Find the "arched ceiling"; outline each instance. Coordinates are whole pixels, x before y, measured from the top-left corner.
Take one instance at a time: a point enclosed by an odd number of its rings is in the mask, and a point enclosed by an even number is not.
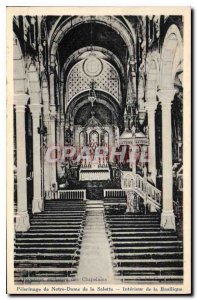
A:
[[[120,61],[114,53],[110,51],[105,48],[91,45],[91,46],[84,47],[77,50],[69,56],[65,63],[61,73],[61,81],[64,81],[65,76],[69,73],[70,69],[78,62],[83,59],[87,58],[90,54],[92,52],[97,52],[97,57],[104,59],[110,63],[111,65],[115,67],[118,72],[120,77],[124,79],[126,75],[126,73]]]
[[[126,66],[128,57],[128,48],[127,46],[119,34],[111,28],[102,24],[94,22],[96,23],[82,23],[80,26],[74,27],[64,36],[58,45],[58,53],[60,65],[62,69],[67,58],[76,51],[84,47],[91,46],[91,45],[105,48],[115,54],[121,62],[124,67]]]
[[[67,107],[65,107],[66,120],[67,122],[71,121],[73,122],[75,118],[75,116],[78,110],[81,110],[83,106],[90,103],[88,100],[88,94],[90,94],[86,91],[79,94],[69,103]],[[112,117],[113,119],[116,123],[120,121],[121,110],[119,105],[110,95],[105,93],[101,91],[97,91],[97,99],[95,103],[96,104],[101,104],[107,108],[112,113]]]
[[[49,48],[52,64],[57,61],[57,72],[59,75],[59,79],[61,83],[61,102],[63,105],[66,92],[65,86],[66,86],[67,77],[71,68],[83,58],[79,55],[82,49],[86,49],[85,52],[89,52],[89,48],[99,51],[105,61],[109,62],[117,71],[119,75],[121,84],[119,87],[120,92],[118,97],[118,101],[122,101],[122,105],[124,106],[126,95],[125,88],[126,82],[125,78],[128,68],[128,61],[134,58],[136,41],[135,28],[134,24],[124,17],[116,16],[63,16],[50,21],[50,30],[49,39],[50,43]]]

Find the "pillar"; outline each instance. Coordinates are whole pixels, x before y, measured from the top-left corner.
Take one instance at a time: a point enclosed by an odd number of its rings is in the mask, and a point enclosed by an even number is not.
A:
[[[48,87],[46,83],[46,81],[44,85],[43,83],[43,90],[42,94],[43,100],[43,114],[44,126],[46,127],[47,131],[45,134],[44,141],[45,142],[44,149],[44,190],[48,199],[50,192],[50,166],[48,161],[47,161],[45,156],[49,146],[50,127],[50,120],[49,101]]]
[[[57,126],[57,136],[58,138],[57,145],[61,147],[62,151],[64,147],[64,131],[65,125],[64,116],[61,112]],[[64,174],[64,168],[62,171],[61,163],[62,165],[62,161],[61,159],[57,162],[58,176],[61,178]],[[64,159],[63,160],[64,162]]]
[[[149,172],[152,180],[155,185],[156,185],[156,173],[157,175],[156,166],[156,149],[155,130],[155,113],[157,106],[158,103],[155,101],[147,99],[146,106],[147,111],[148,115],[148,125],[149,133],[148,131],[149,137],[149,141],[148,158],[148,162]]]
[[[50,116],[49,112],[44,112],[44,126],[46,127],[47,131],[46,135],[44,139],[45,143],[44,156],[44,186],[45,196],[46,194],[48,199],[49,198],[50,190],[50,163],[47,161],[46,156],[46,152],[47,152],[50,145],[49,146],[50,130]]]
[[[50,68],[50,103],[51,105],[55,105],[55,75],[54,73],[55,65],[54,59],[55,60],[54,56],[51,56],[51,60],[53,60],[51,63]]]
[[[61,122],[58,111],[57,113],[56,126],[56,142],[57,146],[61,148],[60,137],[61,135],[60,130],[61,126]],[[62,172],[61,163],[61,159],[57,161],[57,173],[58,179],[62,177],[63,176]]]
[[[55,72],[54,74],[55,66],[55,56],[53,55],[51,55],[51,62],[50,69],[51,67],[50,74],[50,143],[49,141],[50,146],[55,146],[56,144],[56,119],[57,113],[56,115],[55,96]],[[50,180],[51,190],[53,191],[57,190],[57,184],[56,167],[56,163],[54,162],[50,164],[50,173],[51,177]]]
[[[50,142],[50,146],[55,146],[56,144],[56,108],[53,104],[53,106],[50,106]],[[56,162],[52,162],[50,165],[50,170],[51,180],[50,178],[51,184],[51,189],[54,190],[52,191],[57,190],[57,181],[56,166]]]
[[[28,210],[27,203],[27,193],[26,170],[26,152],[25,129],[25,106],[29,97],[27,94],[21,94],[19,95],[15,95],[14,98],[16,110],[16,134],[17,140],[16,144],[17,160],[17,212],[16,219],[15,230],[18,231],[26,232],[30,227]]]
[[[162,179],[163,179],[162,214],[161,212],[161,229],[170,229],[175,230],[176,228],[175,221],[175,217],[173,209],[173,185],[172,162],[172,143],[171,112],[171,104],[174,98],[175,90],[173,89],[171,90],[163,90],[159,92],[159,98],[161,102],[162,108],[162,155],[163,175]]]
[[[60,123],[60,141],[59,142],[61,147],[64,147],[64,140],[65,132],[64,134],[65,123],[64,114],[61,114]]]
[[[41,104],[36,104],[35,101],[31,101],[35,104],[30,104],[30,109],[32,114],[33,132],[33,197],[32,210],[33,214],[42,212],[44,208],[43,205],[42,189],[41,170],[41,152],[40,135],[38,129],[40,126],[40,124]],[[32,97],[33,99],[33,94]]]

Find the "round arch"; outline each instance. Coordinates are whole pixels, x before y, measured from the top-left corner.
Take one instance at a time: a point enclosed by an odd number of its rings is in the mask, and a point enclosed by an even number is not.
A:
[[[122,64],[116,55],[109,50],[105,48],[97,46],[86,46],[88,47],[84,47],[76,51],[68,57],[62,69],[61,75],[61,79],[62,83],[64,79],[64,74],[71,64],[71,67],[80,60],[82,59],[79,57],[87,52],[87,57],[90,51],[94,51],[102,53],[104,57],[104,59],[106,58],[109,62],[113,61],[117,67],[117,68],[120,72],[121,75],[124,79],[125,73],[125,72]]]
[[[68,89],[65,89],[66,84],[65,82],[65,78],[67,78],[70,73],[70,72],[74,66],[82,60],[86,58],[90,53],[91,52],[97,52],[103,57],[99,57],[101,58],[110,64],[114,69],[118,71],[117,74],[118,72],[119,77],[123,79],[121,82],[124,82],[124,79],[126,75],[122,64],[118,58],[117,56],[107,49],[102,47],[94,46],[88,46],[80,49],[71,54],[66,61],[62,69],[61,76],[61,92],[60,90],[61,107],[63,107],[65,102],[66,103],[67,103],[66,99],[66,95],[65,91]],[[120,91],[122,91],[122,87],[120,84]]]
[[[175,24],[174,24],[169,27],[169,28],[164,39],[161,56],[161,62],[160,83],[160,88],[163,89],[170,89],[174,87],[174,80],[177,70],[181,64],[182,63],[183,55],[183,50],[182,39],[181,34],[178,28]]]
[[[69,121],[74,122],[74,119],[77,112],[84,104],[88,103],[88,99],[87,101],[89,91],[86,91],[75,97],[72,102],[71,101],[65,110],[66,122],[68,123],[71,122]],[[112,111],[112,114],[116,123],[118,122],[118,116],[120,115],[121,111],[120,107],[110,95],[108,95],[104,92],[97,92],[97,102],[104,105],[110,110]]]
[[[151,90],[155,92],[156,94],[159,82],[159,72],[160,56],[158,52],[152,52],[151,54],[150,52],[147,58],[146,65],[147,73],[146,90],[147,92]]]
[[[134,45],[136,41],[136,39],[134,31],[131,33],[128,29],[120,20],[113,16],[93,16],[95,17],[89,16],[73,16],[65,20],[58,26],[60,20],[57,21],[55,26],[50,36],[50,53],[53,57],[56,53],[56,51],[59,43],[65,34],[67,33],[73,28],[80,25],[85,22],[88,23],[95,22],[106,25],[114,30],[121,36],[128,48],[129,53],[130,57],[135,56],[135,49]]]

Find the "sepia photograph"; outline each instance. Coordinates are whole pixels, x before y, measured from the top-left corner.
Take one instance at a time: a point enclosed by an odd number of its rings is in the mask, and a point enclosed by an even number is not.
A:
[[[102,7],[7,7],[7,134],[9,143],[7,152],[7,294],[191,294],[191,171],[190,167],[191,139],[191,101],[190,88],[191,40],[190,7],[175,7],[171,8],[157,7]]]

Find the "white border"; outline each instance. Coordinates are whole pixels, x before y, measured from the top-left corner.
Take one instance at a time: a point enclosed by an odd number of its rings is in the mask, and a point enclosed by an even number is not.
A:
[[[0,277],[0,291],[1,299],[7,299],[8,295],[6,295],[6,275],[5,277],[6,269],[6,239],[5,235],[6,231],[6,146],[6,100],[6,41],[6,6],[26,6],[30,5],[35,6],[154,6],[158,5],[173,6],[190,6],[195,9],[197,6],[197,1],[193,0],[189,1],[183,0],[171,1],[173,0],[157,1],[145,1],[137,0],[139,1],[127,0],[96,0],[92,1],[62,0],[56,0],[55,2],[51,0],[35,0],[31,2],[22,0],[6,0],[8,1],[1,0],[0,5],[0,35],[1,39],[0,54],[0,64],[1,68],[0,77],[0,93],[1,97],[0,102],[0,111],[1,115],[0,120],[1,137],[0,150],[0,189],[1,193],[0,204],[0,218],[1,222],[0,231],[1,235],[0,258],[1,259],[0,264],[1,268]],[[193,104],[193,106],[195,117],[197,116],[197,105]],[[194,137],[196,137],[197,127],[194,121]],[[195,293],[196,278],[194,278],[193,286]],[[196,215],[197,211],[196,212],[197,205],[193,206],[195,209],[194,216]],[[138,296],[138,299],[144,299],[146,296]],[[196,86],[197,83],[196,78],[192,85]],[[39,299],[44,299],[43,295],[38,295]],[[196,59],[193,61],[195,62],[194,71],[196,70]],[[118,299],[124,299],[124,296],[119,296]],[[195,100],[195,90],[192,98]],[[196,49],[196,41],[195,39],[194,49]],[[55,300],[57,296],[50,296]],[[196,26],[194,27],[194,34],[196,30]],[[195,187],[197,182],[195,180],[194,185]],[[193,197],[195,201],[195,192]],[[17,298],[22,298],[22,296],[18,296]],[[168,296],[162,297],[167,299]],[[196,167],[196,159],[195,161],[195,169]],[[66,297],[73,299],[74,297]],[[192,52],[195,56],[195,51]],[[192,225],[195,229],[195,224]],[[196,260],[195,261],[195,268],[196,266]],[[194,146],[196,146],[196,140]],[[132,297],[136,297],[133,294]]]

